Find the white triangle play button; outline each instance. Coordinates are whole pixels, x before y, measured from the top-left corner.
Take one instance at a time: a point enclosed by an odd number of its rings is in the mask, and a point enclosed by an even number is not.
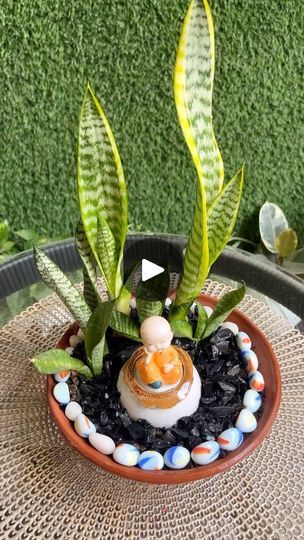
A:
[[[146,281],[163,272],[164,272],[164,268],[163,268],[148,260],[144,259],[142,259],[142,281]]]

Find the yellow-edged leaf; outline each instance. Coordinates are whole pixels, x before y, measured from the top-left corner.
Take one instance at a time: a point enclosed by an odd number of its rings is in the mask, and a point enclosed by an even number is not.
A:
[[[85,94],[81,111],[78,140],[78,190],[81,215],[87,238],[107,285],[110,297],[116,297],[122,284],[120,268],[127,229],[127,204],[126,187],[120,158],[113,134],[104,112],[88,84]],[[98,226],[104,220],[108,224],[115,241],[116,249],[112,254],[115,260],[108,263],[112,267],[115,262],[115,283],[114,287],[110,285],[104,272],[98,253]]]
[[[214,201],[208,212],[208,233],[210,266],[215,262],[231,236],[235,223],[240,203],[243,184],[244,172],[244,167],[226,184],[224,188]]]
[[[224,173],[223,163],[214,134],[212,124],[212,98],[215,56],[214,51],[214,32],[211,12],[207,0],[192,0],[184,21],[177,52],[174,76],[174,92],[177,111],[181,127],[199,176],[200,180],[204,182],[206,202],[208,207],[222,188]]]

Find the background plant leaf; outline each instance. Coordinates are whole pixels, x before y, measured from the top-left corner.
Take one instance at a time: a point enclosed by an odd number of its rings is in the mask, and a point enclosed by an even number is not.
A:
[[[146,281],[140,281],[137,286],[136,293],[136,298],[137,312],[141,323],[147,318],[154,315],[162,315],[165,302],[169,290],[170,280],[169,270],[165,268],[164,272]]]
[[[298,262],[294,262],[287,259],[285,259],[282,264],[282,267],[286,270],[291,274],[293,275],[300,276],[304,275],[304,263]]]
[[[36,232],[36,231],[29,229],[22,229],[24,230],[15,231],[15,234],[24,240],[28,241],[32,241],[35,242],[39,236]]]
[[[294,230],[290,228],[284,230],[276,237],[275,244],[277,253],[281,257],[288,257],[294,254],[296,250],[297,245],[298,241],[297,236]]]
[[[110,324],[111,328],[117,332],[127,337],[136,341],[141,341],[139,327],[134,320],[132,320],[129,316],[124,313],[114,310],[111,317]]]
[[[37,268],[43,281],[57,293],[59,297],[64,303],[80,326],[84,331],[91,315],[91,311],[89,307],[86,303],[82,295],[67,277],[49,257],[38,248],[34,246],[33,250]]]
[[[272,253],[276,253],[276,239],[279,234],[284,230],[288,229],[288,223],[286,218],[283,212],[280,207],[273,203],[265,202],[262,206],[259,213],[259,228],[262,241],[266,248]]]
[[[219,300],[207,322],[203,335],[203,339],[207,337],[215,331],[222,322],[228,317],[231,312],[241,301],[244,297],[246,288],[244,283],[237,289],[231,291],[227,293]]]
[[[214,263],[224,248],[232,233],[235,223],[240,203],[243,184],[244,171],[243,167],[225,186],[221,192],[214,201],[208,212],[208,231],[209,253],[209,262],[210,266]]]
[[[1,248],[2,244],[8,240],[9,230],[8,222],[5,220],[1,222],[0,223],[0,246]]]
[[[78,359],[73,358],[62,349],[51,349],[37,354],[31,361],[35,367],[40,373],[45,374],[52,374],[57,373],[61,371],[68,370],[74,370],[88,378],[92,378],[92,373],[88,366],[82,361]]]
[[[14,249],[15,244],[14,242],[7,240],[2,243],[0,248],[0,252],[7,253],[13,252],[12,251],[13,247]]]
[[[114,305],[114,301],[110,301],[104,302],[99,304],[92,314],[86,328],[85,335],[85,346],[88,362],[93,372],[94,376],[100,375],[102,369],[104,353],[105,339],[105,334],[110,322]]]
[[[10,313],[14,315],[19,313],[33,302],[30,302],[30,289],[31,288],[27,287],[14,292],[6,297],[6,303],[10,311]]]
[[[300,262],[304,263],[304,248],[301,248],[297,250],[290,256],[290,260],[296,262]]]
[[[110,297],[117,296],[122,284],[120,263],[121,263],[127,228],[127,204],[126,187],[121,162],[112,131],[104,113],[97,99],[88,84],[85,94],[80,117],[78,144],[78,190],[81,215],[86,235],[104,278],[106,279],[101,262],[98,255],[98,225],[105,220],[111,231],[115,240],[117,258],[116,265],[115,291],[112,287],[108,289]]]

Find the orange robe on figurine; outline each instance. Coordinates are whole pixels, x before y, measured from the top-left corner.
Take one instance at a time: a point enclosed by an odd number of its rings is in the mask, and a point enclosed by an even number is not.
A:
[[[182,368],[180,360],[176,351],[171,345],[166,351],[161,351],[149,354],[146,357],[139,360],[136,365],[136,370],[140,379],[144,384],[149,385],[153,388],[157,388],[163,385],[173,385],[179,382],[182,376]],[[158,384],[160,380],[162,384]]]
[[[169,386],[177,384],[181,380],[183,373],[183,368],[177,352],[171,345],[173,334],[168,321],[161,317],[154,316],[144,321],[141,326],[141,335],[145,350],[146,355],[138,360],[135,368],[136,376],[142,384],[147,385],[154,389],[158,389],[164,386]]]

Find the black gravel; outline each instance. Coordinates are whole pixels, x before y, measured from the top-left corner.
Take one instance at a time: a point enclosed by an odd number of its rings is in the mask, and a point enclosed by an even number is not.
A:
[[[97,431],[111,437],[116,444],[123,442],[137,445],[139,450],[150,449],[158,450],[164,453],[170,446],[183,445],[190,450],[202,442],[216,437],[224,430],[234,425],[236,418],[243,407],[242,401],[245,391],[249,388],[244,361],[237,346],[235,337],[230,330],[218,328],[213,335],[197,343],[186,339],[174,339],[173,343],[180,346],[189,353],[202,380],[202,394],[198,410],[192,416],[182,418],[170,429],[155,428],[145,420],[133,421],[120,403],[119,394],[116,385],[120,369],[140,344],[128,339],[120,337],[108,331],[109,354],[105,357],[102,375],[90,381],[81,376],[75,377],[70,381],[70,389],[74,399],[81,405],[83,412],[95,424]],[[73,356],[81,359],[85,358],[84,344],[80,344],[75,348]]]

